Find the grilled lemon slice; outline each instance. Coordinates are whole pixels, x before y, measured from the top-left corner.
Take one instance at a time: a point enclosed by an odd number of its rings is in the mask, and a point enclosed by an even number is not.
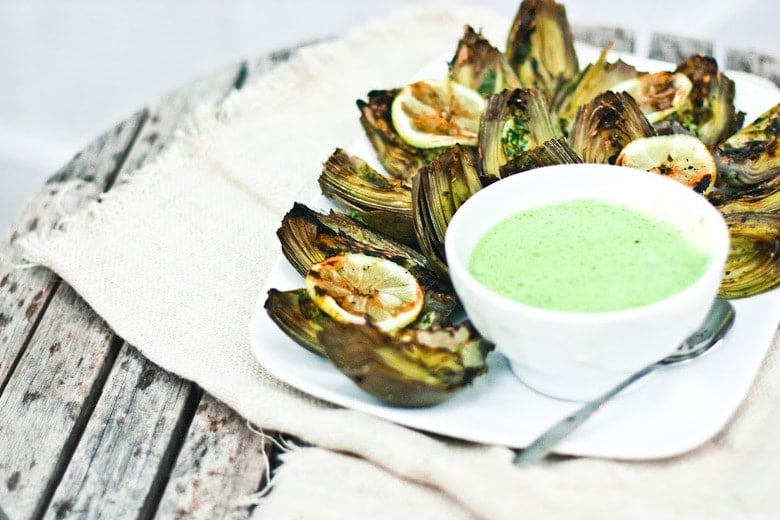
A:
[[[668,176],[690,187],[695,191],[702,194],[709,192],[715,182],[717,170],[714,158],[705,144],[696,137],[680,134],[674,134],[635,139],[625,146],[616,159],[616,164],[645,170]]]
[[[385,332],[395,331],[414,321],[422,309],[424,301],[424,294],[416,279],[403,267],[387,259],[359,254],[347,254],[331,257],[311,267],[305,279],[305,286],[310,297],[322,311],[341,323],[363,324],[370,323]]]
[[[420,148],[431,148],[452,146],[458,143],[465,145],[476,146],[478,137],[480,117],[485,106],[485,101],[478,92],[451,80],[436,80],[420,81],[407,85],[398,91],[392,103],[391,114],[393,125],[401,138],[410,145]]]

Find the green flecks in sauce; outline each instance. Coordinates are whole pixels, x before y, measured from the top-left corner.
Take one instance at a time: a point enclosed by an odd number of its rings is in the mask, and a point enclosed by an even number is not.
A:
[[[625,309],[651,303],[678,292],[698,279],[705,271],[709,256],[688,240],[673,226],[625,206],[593,199],[583,199],[548,205],[520,212],[501,221],[485,234],[475,248],[470,259],[469,270],[476,279],[496,292],[519,302],[534,306],[563,311],[596,312]]]

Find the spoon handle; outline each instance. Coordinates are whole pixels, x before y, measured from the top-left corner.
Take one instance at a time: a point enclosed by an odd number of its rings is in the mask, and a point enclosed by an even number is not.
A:
[[[543,458],[551,452],[554,446],[584,422],[606,402],[630,385],[659,367],[661,363],[653,363],[634,373],[614,387],[597,398],[588,402],[571,414],[556,423],[542,434],[528,446],[516,454],[514,464],[518,466],[524,466],[535,462]]]

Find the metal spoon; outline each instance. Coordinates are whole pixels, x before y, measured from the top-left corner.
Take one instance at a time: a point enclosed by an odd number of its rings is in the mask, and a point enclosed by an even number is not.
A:
[[[674,364],[697,357],[707,351],[724,337],[734,322],[735,312],[731,304],[727,300],[716,299],[701,327],[689,337],[669,356],[638,371],[599,397],[585,404],[575,412],[556,423],[538,437],[528,446],[516,454],[514,461],[516,466],[524,466],[540,460],[552,451],[555,445],[573,431],[609,400],[631,384],[658,368],[665,365]]]

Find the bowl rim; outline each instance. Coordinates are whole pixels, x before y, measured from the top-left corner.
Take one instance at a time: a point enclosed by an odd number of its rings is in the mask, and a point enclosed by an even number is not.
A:
[[[474,292],[482,299],[493,300],[493,303],[541,321],[557,322],[566,321],[577,323],[606,323],[629,320],[643,316],[660,313],[665,309],[687,299],[689,295],[700,291],[711,284],[713,276],[721,280],[729,249],[729,232],[723,216],[705,197],[679,182],[655,173],[622,166],[603,164],[583,163],[546,166],[514,174],[501,179],[477,192],[460,206],[449,223],[445,237],[445,248],[451,280],[456,290],[459,283],[468,284],[469,291]],[[457,233],[462,226],[460,222],[470,217],[469,213],[479,200],[506,189],[513,184],[532,182],[528,174],[549,176],[559,172],[567,172],[576,170],[599,170],[607,175],[625,175],[627,170],[644,177],[649,182],[656,182],[665,189],[677,191],[684,197],[705,208],[702,212],[708,216],[706,225],[715,229],[716,239],[710,252],[706,268],[695,281],[669,296],[639,306],[607,311],[568,311],[543,308],[519,302],[493,291],[474,278],[455,251],[457,236],[453,237],[452,228]],[[576,196],[561,201],[578,200]],[[497,223],[499,219],[489,225],[488,229]],[[540,206],[552,203],[543,201]],[[588,175],[581,171],[576,175]],[[595,198],[588,195],[581,198]]]

